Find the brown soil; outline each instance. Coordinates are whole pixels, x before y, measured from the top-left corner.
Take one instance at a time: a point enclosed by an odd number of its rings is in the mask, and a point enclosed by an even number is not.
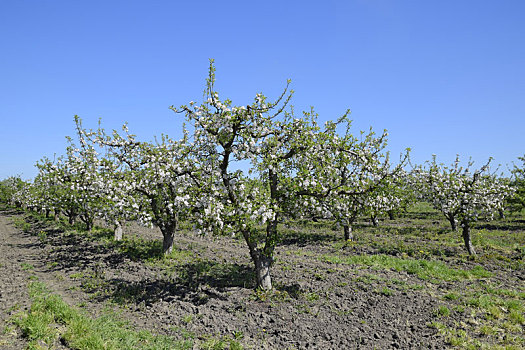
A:
[[[32,226],[35,234],[40,229],[47,231],[45,244],[34,234],[24,233],[13,226],[12,217],[19,214],[4,211],[0,217],[0,330],[4,329],[13,314],[30,306],[27,289],[28,278],[33,274],[54,293],[60,294],[71,306],[80,304],[95,317],[108,305],[119,305],[122,315],[139,329],[148,329],[155,333],[181,337],[181,327],[195,335],[196,347],[208,336],[221,337],[238,335],[239,341],[245,348],[264,349],[442,349],[447,347],[442,337],[429,324],[436,319],[434,311],[441,303],[437,296],[444,293],[447,286],[428,283],[404,272],[324,263],[314,257],[334,250],[333,245],[289,241],[277,248],[277,259],[271,274],[278,293],[268,295],[256,294],[253,290],[252,267],[243,242],[225,238],[211,238],[187,234],[176,238],[176,244],[181,253],[182,263],[171,269],[149,264],[98,240],[79,235],[69,235],[49,227]],[[22,349],[26,342],[12,325],[0,338],[0,347],[8,349]],[[157,231],[132,226],[126,232],[148,238],[160,239]],[[30,264],[34,269],[23,268],[23,263]]]

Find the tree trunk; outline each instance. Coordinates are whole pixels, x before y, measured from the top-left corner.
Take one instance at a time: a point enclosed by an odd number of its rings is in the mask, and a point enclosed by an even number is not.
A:
[[[84,223],[86,227],[86,231],[90,231],[93,229],[94,225],[94,217],[90,216],[86,214],[87,215],[80,215],[80,218]]]
[[[154,222],[160,229],[162,233],[163,237],[163,256],[170,255],[173,249],[174,238],[174,234],[178,229],[178,214],[176,213],[173,214],[163,203],[159,202],[159,198],[154,196],[150,196],[151,209],[152,209],[154,217]]]
[[[372,215],[371,217],[371,221],[373,226],[376,227],[378,226],[378,219],[376,215]]]
[[[54,209],[54,221],[59,221],[60,217],[60,210],[56,209]]]
[[[504,219],[505,218],[505,214],[503,209],[500,209],[498,210],[500,219]]]
[[[446,215],[447,218],[451,226],[451,228],[453,231],[457,231],[457,224],[455,219],[454,216],[450,215]]]
[[[394,220],[395,218],[395,214],[393,210],[391,210],[387,212],[388,216],[390,220]]]
[[[50,211],[50,209],[45,209],[45,215],[46,219],[49,218],[50,214],[51,209]]]
[[[462,234],[465,245],[465,247],[470,256],[476,256],[476,253],[471,240],[470,227],[471,226],[467,223],[462,223]]]
[[[344,226],[343,224],[344,236],[345,241],[352,241],[353,239],[352,226],[349,224],[345,224]]]
[[[264,255],[259,253],[254,261],[255,264],[257,288],[264,290],[272,290],[272,285],[270,273],[270,269],[272,264],[272,259]]]
[[[175,214],[169,222],[163,222],[162,225],[158,225],[163,235],[163,255],[165,256],[171,254],[173,250],[174,240],[174,235],[178,228],[178,218]]]
[[[163,232],[163,253],[165,256],[171,254],[173,250],[174,237],[174,233],[173,231],[171,232]]]
[[[264,243],[264,247],[262,251],[258,250],[253,242],[247,241],[250,250],[250,254],[255,265],[256,278],[257,288],[264,290],[272,290],[272,284],[270,271],[273,261],[274,250],[277,243],[278,233],[277,228],[279,217],[279,213],[275,212],[273,219],[267,222],[266,235]],[[268,172],[268,177],[270,188],[270,194],[271,198],[274,203],[278,202],[279,193],[277,189],[278,185],[278,175],[270,168]],[[250,234],[244,236],[250,238]]]
[[[114,236],[114,240],[117,241],[121,241],[123,237],[123,227],[122,223],[118,220],[115,221]]]
[[[256,288],[259,288],[263,290],[272,290],[272,285],[270,271],[273,261],[272,257],[264,254],[257,246],[256,242],[253,241],[253,236],[249,230],[243,230],[241,232],[249,248],[250,255],[255,266],[256,280]],[[270,230],[270,226],[268,223],[267,228],[267,234]],[[271,250],[270,254],[274,252]]]

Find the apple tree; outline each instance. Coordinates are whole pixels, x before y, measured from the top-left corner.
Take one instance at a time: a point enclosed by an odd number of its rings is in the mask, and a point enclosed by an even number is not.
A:
[[[420,170],[421,180],[425,187],[426,194],[435,208],[442,211],[455,230],[456,219],[462,229],[462,237],[467,251],[472,257],[476,254],[471,238],[471,230],[474,222],[480,219],[491,220],[496,213],[503,208],[505,198],[512,193],[512,189],[488,170],[492,159],[479,169],[473,169],[473,162],[469,161],[466,167],[460,165],[459,155],[451,166],[446,166],[442,164],[438,164],[435,155],[432,161],[428,163],[427,168]]]

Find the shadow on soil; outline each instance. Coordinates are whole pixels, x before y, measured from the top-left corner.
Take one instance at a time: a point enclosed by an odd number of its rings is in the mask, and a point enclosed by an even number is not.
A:
[[[421,211],[419,212],[410,212],[403,215],[405,217],[411,219],[416,219],[423,220],[431,218],[432,219],[436,219],[441,218],[441,214],[434,211]]]
[[[342,233],[339,235],[336,233],[331,232],[327,233],[307,233],[307,234],[297,231],[292,234],[290,233],[283,234],[283,236],[279,242],[280,247],[281,246],[296,245],[302,247],[314,244],[333,242],[337,241],[342,239]]]
[[[75,233],[41,227],[33,227],[32,231],[45,232],[45,244],[52,246],[48,259],[52,259],[49,269],[54,272],[67,271],[74,271],[81,280],[82,289],[91,294],[93,298],[100,301],[109,300],[122,304],[149,305],[162,300],[167,301],[175,299],[187,301],[197,305],[205,304],[211,298],[223,299],[222,293],[225,289],[234,287],[243,288],[254,288],[254,274],[251,266],[206,260],[190,256],[190,262],[170,264],[167,268],[161,267],[149,267],[142,263],[133,266],[132,280],[127,280],[121,277],[113,278],[105,278],[106,273],[111,270],[127,269],[122,265],[130,264],[134,261],[148,261],[153,265],[163,263],[162,242],[131,238],[118,242],[110,241],[112,234],[109,230],[96,230],[91,233]],[[152,269],[155,270],[157,276],[152,276]],[[165,276],[158,277],[159,272]]]
[[[118,278],[106,280],[105,284],[110,290],[96,299],[108,299],[120,304],[150,305],[161,300],[169,302],[175,299],[190,302],[196,306],[205,304],[211,299],[227,300],[222,293],[225,289],[233,287],[248,288],[253,288],[253,271],[247,266],[232,264],[220,264],[206,261],[186,264],[177,268],[178,276],[172,279],[159,279],[153,280],[143,279],[139,281],[131,282]]]
[[[491,231],[497,231],[495,230],[504,231],[522,231],[525,226],[525,220],[512,220],[514,221],[506,222],[495,222],[479,223],[476,225],[476,229],[485,229]]]

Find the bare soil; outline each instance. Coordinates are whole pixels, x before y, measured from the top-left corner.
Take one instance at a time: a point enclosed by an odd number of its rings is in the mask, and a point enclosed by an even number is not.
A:
[[[237,339],[246,349],[442,349],[447,347],[445,340],[430,323],[436,319],[435,311],[443,302],[442,295],[450,289],[450,284],[429,283],[407,273],[393,270],[379,270],[368,267],[326,263],[315,257],[347,249],[344,254],[357,254],[352,249],[336,247],[333,242],[341,239],[339,232],[328,232],[326,237],[317,241],[284,241],[277,249],[276,263],[271,271],[276,293],[254,292],[252,266],[243,242],[224,237],[202,237],[188,233],[176,237],[176,255],[168,265],[158,259],[148,260],[149,255],[155,256],[155,244],[140,251],[120,249],[95,234],[90,236],[75,234],[58,229],[51,224],[33,223],[31,233],[24,233],[13,225],[12,218],[22,216],[14,211],[2,211],[0,215],[0,330],[7,330],[0,335],[0,349],[23,349],[26,343],[23,337],[7,320],[14,314],[31,306],[26,286],[31,278],[44,282],[52,292],[61,295],[70,305],[80,305],[95,317],[109,307],[117,310],[135,327],[180,338],[194,336],[196,349],[210,337]],[[125,228],[125,234],[157,241],[161,236],[157,230],[132,225]],[[505,277],[513,271],[498,271],[502,283],[515,284],[523,281],[513,276]]]

